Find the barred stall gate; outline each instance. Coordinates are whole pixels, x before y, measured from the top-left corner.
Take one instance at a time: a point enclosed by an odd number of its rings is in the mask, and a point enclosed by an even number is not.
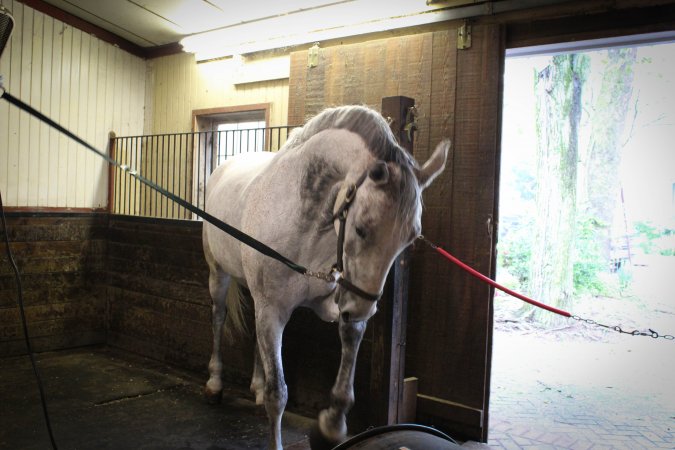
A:
[[[264,151],[278,151],[286,141],[290,132],[296,126],[277,126],[245,129],[225,129],[221,130],[118,137],[111,134],[109,145],[111,157],[121,164],[134,169],[142,176],[200,208],[204,207],[206,182],[215,168],[228,158],[241,153]],[[111,214],[172,219],[197,220],[196,216],[132,177],[126,172],[111,166],[109,174],[109,208]]]

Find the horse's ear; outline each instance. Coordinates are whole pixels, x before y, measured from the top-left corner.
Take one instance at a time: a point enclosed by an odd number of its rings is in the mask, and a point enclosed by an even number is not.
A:
[[[421,168],[415,171],[420,188],[423,190],[428,187],[435,178],[444,170],[447,157],[451,144],[451,140],[447,139],[439,143],[431,156],[424,164]]]
[[[381,185],[387,183],[389,178],[389,170],[386,163],[380,160],[375,163],[370,169],[368,174],[375,184]]]

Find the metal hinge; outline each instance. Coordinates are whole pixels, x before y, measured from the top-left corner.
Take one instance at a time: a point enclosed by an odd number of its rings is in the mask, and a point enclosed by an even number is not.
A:
[[[457,49],[469,49],[471,46],[471,32],[472,34],[471,25],[465,20],[462,25],[458,28],[457,45]]]
[[[319,44],[317,41],[313,46],[309,48],[308,53],[308,68],[318,67],[319,55]]]

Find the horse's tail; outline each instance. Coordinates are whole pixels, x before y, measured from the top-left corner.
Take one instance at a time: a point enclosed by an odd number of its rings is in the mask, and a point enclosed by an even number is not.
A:
[[[253,327],[252,322],[251,306],[253,301],[249,290],[233,279],[229,286],[226,297],[227,317],[225,325],[225,335],[228,340],[249,336],[252,334]]]

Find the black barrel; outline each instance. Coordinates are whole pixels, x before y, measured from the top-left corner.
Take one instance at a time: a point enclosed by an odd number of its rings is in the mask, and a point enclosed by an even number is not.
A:
[[[332,450],[355,450],[359,449],[368,450],[397,450],[401,449],[420,450],[460,450],[460,446],[451,438],[445,434],[433,428],[415,424],[400,424],[370,429],[353,437],[337,446]]]

